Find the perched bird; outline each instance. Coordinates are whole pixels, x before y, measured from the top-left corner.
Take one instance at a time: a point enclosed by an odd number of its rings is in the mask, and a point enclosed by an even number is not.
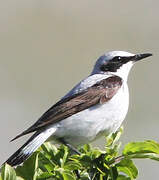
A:
[[[30,127],[14,138],[12,141],[26,134],[34,132],[34,133],[27,142],[10,157],[6,162],[12,166],[16,166],[22,163],[46,141],[50,141],[55,140],[66,145],[76,151],[76,147],[90,142],[94,140],[102,135],[108,135],[116,131],[120,126],[124,119],[126,115],[128,110],[129,100],[129,95],[127,81],[128,75],[131,68],[136,62],[142,59],[153,55],[149,53],[139,54],[134,54],[122,51],[113,51],[105,54],[100,57],[96,62],[92,72],[90,75],[79,83],[59,101],[55,104],[48,110]]]

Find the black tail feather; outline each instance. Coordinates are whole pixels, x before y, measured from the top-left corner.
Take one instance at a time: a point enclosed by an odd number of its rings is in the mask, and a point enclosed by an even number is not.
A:
[[[26,143],[20,148],[10,157],[9,158],[6,162],[7,163],[12,166],[16,166],[19,165],[25,161],[28,157],[32,155],[32,153],[36,151],[51,135],[53,135],[56,130],[56,127],[49,127],[46,129],[38,131],[32,135]]]
[[[29,140],[20,148],[11,156],[10,156],[6,162],[4,162],[12,166],[16,166],[21,164],[22,163],[30,156],[32,156],[30,155],[34,152],[31,148],[30,151],[27,152],[29,153],[24,153],[23,151],[26,146],[30,144],[28,143],[31,143],[35,138],[36,137],[40,134],[38,133],[36,133],[32,136],[31,136]]]

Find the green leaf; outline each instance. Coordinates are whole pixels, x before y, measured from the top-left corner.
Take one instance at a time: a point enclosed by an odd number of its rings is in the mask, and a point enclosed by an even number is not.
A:
[[[107,141],[106,147],[109,148],[107,147],[112,147],[113,149],[113,147],[118,141],[123,131],[123,127],[120,127],[120,129],[114,133],[113,133],[110,135],[106,137],[106,143]]]
[[[42,149],[42,151],[46,157],[50,159],[55,156],[55,155],[58,151],[56,147],[50,143],[49,142],[45,142],[40,148],[41,151]]]
[[[9,165],[8,164],[4,164],[2,168],[1,177],[2,175],[2,180],[16,180],[16,173],[14,169],[15,168],[13,168]]]
[[[112,180],[116,180],[118,176],[118,172],[116,167],[115,166],[110,168],[110,173],[109,173]]]
[[[21,177],[17,176],[16,179],[17,180],[25,180]]]
[[[81,168],[81,164],[78,162],[74,161],[70,161],[66,163],[64,167],[64,169],[71,170],[69,171],[73,170],[77,170]]]
[[[136,154],[132,154],[127,156],[132,159],[132,158],[136,158],[141,159],[141,158],[145,159],[148,158],[154,160],[159,161],[159,154],[151,153],[138,153]]]
[[[140,142],[136,142],[128,143],[125,147],[123,151],[123,155],[126,156],[128,156],[130,158],[148,158],[150,159],[159,161],[159,144],[157,142],[150,140],[146,140],[148,141]]]
[[[157,142],[150,140],[146,140],[148,141],[138,142],[132,142],[127,144],[124,149],[123,152],[124,155],[129,155],[137,153],[154,153],[159,154],[159,144]]]
[[[63,167],[68,157],[68,153],[69,155],[68,151],[68,147],[64,146],[63,150],[64,148],[64,154],[62,160],[61,167]]]
[[[115,132],[117,133],[113,133],[113,144],[111,145],[115,145],[119,140],[123,132],[123,127],[122,125],[118,131]]]
[[[93,164],[92,165],[92,160],[90,156],[83,154],[82,154],[79,160],[79,161],[82,165],[82,166],[86,168],[92,166]]]
[[[90,152],[92,148],[90,144],[85,144],[80,150],[85,153]]]
[[[63,179],[66,180],[76,180],[76,178],[69,172],[63,172],[62,175],[63,175]]]
[[[72,155],[67,146],[61,145],[58,149],[53,145],[49,143],[44,143],[40,149],[39,147],[40,152],[38,151],[31,156],[28,160],[24,162],[23,166],[16,167],[16,173],[13,168],[6,164],[2,167],[2,171],[1,175],[0,180],[54,180],[52,179],[61,180],[76,180],[77,176],[76,171],[79,170],[80,178],[82,180],[87,180],[91,177],[93,180],[97,179],[102,180],[108,179],[115,180],[132,180],[136,179],[138,175],[138,171],[131,158],[148,158],[153,159],[159,161],[159,145],[157,142],[148,140],[141,142],[136,142],[128,143],[125,147],[123,151],[121,156],[118,156],[119,151],[120,143],[117,143],[122,132],[122,128],[121,130],[115,133],[108,137],[108,141],[106,147],[106,151],[102,151],[96,148],[93,148],[89,145],[85,145],[80,149],[81,155],[76,154]]]
[[[124,175],[119,175],[117,178],[117,180],[131,180],[131,178],[127,177]]]
[[[118,172],[122,172],[129,176],[132,180],[133,179],[137,178],[138,174],[138,171],[132,160],[126,158],[122,160],[121,160],[116,166],[118,170]]]
[[[106,152],[104,151],[99,150],[101,149],[96,148],[92,149],[92,151],[87,154],[93,159],[96,159],[97,158]]]
[[[38,156],[39,162],[39,168],[44,169],[42,170],[51,172],[53,168],[54,169],[56,165],[56,164],[49,159],[51,158],[46,158],[48,157],[43,154],[43,153],[39,153],[39,158]]]
[[[49,172],[44,172],[39,175],[37,177],[38,180],[45,180],[51,178],[53,175],[53,173]]]
[[[33,154],[29,159],[24,162],[23,166],[18,166],[16,169],[16,174],[21,177],[27,180],[36,180],[38,163],[38,156],[39,152],[37,152]]]

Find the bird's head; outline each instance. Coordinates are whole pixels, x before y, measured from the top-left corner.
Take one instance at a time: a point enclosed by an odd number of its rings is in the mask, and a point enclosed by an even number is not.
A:
[[[92,72],[92,74],[113,74],[117,75],[126,80],[129,72],[134,63],[142,59],[153,55],[150,53],[137,54],[133,54],[128,52],[122,51],[112,51],[110,52],[109,52],[100,57],[99,58],[96,62],[96,63]]]

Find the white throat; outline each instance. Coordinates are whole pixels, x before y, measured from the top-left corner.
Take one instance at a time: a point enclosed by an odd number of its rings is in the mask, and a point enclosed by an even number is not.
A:
[[[117,71],[118,72],[111,72],[111,74],[119,76],[125,81],[127,81],[128,77],[128,75],[134,63],[131,61],[127,63],[122,65]]]

